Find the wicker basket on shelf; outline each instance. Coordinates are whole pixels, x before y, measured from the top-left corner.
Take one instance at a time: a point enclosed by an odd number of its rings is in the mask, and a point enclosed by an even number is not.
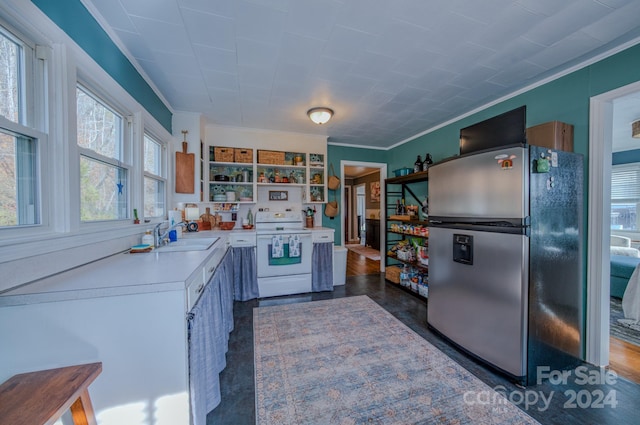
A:
[[[262,164],[283,165],[285,160],[285,153],[283,152],[263,150],[258,150],[258,163]]]
[[[234,151],[234,159],[236,163],[249,163],[249,164],[253,162],[253,149],[239,148],[235,148]]]
[[[214,161],[219,162],[234,162],[234,149],[227,147],[214,147]]]
[[[390,281],[394,283],[399,284],[400,282],[400,276],[401,268],[398,266],[387,266],[385,270],[385,278]]]

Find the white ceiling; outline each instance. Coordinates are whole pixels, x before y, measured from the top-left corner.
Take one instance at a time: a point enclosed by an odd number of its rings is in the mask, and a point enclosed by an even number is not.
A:
[[[324,0],[83,0],[86,6],[175,111],[199,112],[212,124],[326,135],[332,143],[386,148],[493,101],[640,37],[640,0]],[[331,107],[335,112],[334,119],[321,127],[306,118],[307,109],[317,106]]]
[[[366,176],[375,172],[379,172],[379,168],[374,168],[362,166],[344,166],[344,177],[349,178],[357,178]]]

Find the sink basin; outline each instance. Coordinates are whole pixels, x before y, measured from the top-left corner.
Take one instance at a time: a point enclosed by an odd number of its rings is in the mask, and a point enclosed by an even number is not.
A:
[[[218,240],[217,236],[212,238],[184,238],[155,249],[156,252],[170,252],[193,251],[207,250]]]

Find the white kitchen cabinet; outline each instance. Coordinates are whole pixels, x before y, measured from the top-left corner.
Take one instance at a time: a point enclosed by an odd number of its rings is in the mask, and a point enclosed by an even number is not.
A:
[[[189,424],[187,333],[185,315],[185,290],[117,296],[112,296],[6,307],[0,308],[0,332],[2,343],[0,350],[0,362],[5,370],[20,372],[46,369],[100,361],[103,365],[103,372],[91,386],[91,396],[98,423],[104,425]]]
[[[224,236],[211,250],[176,253],[119,254],[20,288],[0,296],[0,382],[18,373],[102,361],[103,371],[91,386],[91,396],[98,423],[102,425],[162,425],[190,423],[189,394],[189,363],[187,333],[187,313],[217,269],[218,263],[229,247]],[[227,314],[233,290],[225,289]]]
[[[255,148],[246,148],[253,153],[251,163],[234,161],[234,156],[230,153],[239,148],[223,146],[209,146],[208,181],[206,199],[214,205],[230,201],[226,198],[226,192],[235,192],[232,202],[239,204],[266,201],[270,199],[258,199],[258,187],[268,187],[274,190],[286,190],[287,188],[298,187],[302,190],[304,203],[310,204],[315,203],[321,204],[326,202],[327,196],[326,147],[322,151],[311,148],[304,150],[271,151]],[[224,156],[216,156],[216,152],[224,152]],[[261,154],[266,152],[274,154],[272,156]],[[241,159],[246,162],[247,156]]]

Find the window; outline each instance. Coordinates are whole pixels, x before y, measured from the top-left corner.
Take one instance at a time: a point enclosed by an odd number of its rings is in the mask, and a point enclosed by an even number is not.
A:
[[[640,163],[616,165],[612,166],[611,194],[611,229],[618,230],[640,230],[640,226],[638,222],[638,214],[640,203]]]
[[[128,186],[129,167],[123,164],[123,117],[82,87],[78,87],[76,91],[77,99],[77,137],[80,154],[80,215],[82,221],[116,220],[128,218]]]
[[[0,228],[40,224],[41,220],[39,168],[39,134],[32,130],[36,120],[34,116],[27,116],[27,102],[33,102],[25,96],[27,86],[35,86],[35,79],[27,79],[25,70],[35,62],[35,56],[32,48],[0,27]],[[28,122],[32,126],[25,126]]]
[[[144,218],[161,217],[165,216],[165,188],[164,169],[163,165],[164,161],[163,146],[149,135],[145,133],[144,138]]]
[[[1,32],[0,33],[0,115],[16,123],[20,121],[20,113],[22,101],[21,97],[23,78],[20,70],[24,67],[20,65],[22,53],[22,46]]]

